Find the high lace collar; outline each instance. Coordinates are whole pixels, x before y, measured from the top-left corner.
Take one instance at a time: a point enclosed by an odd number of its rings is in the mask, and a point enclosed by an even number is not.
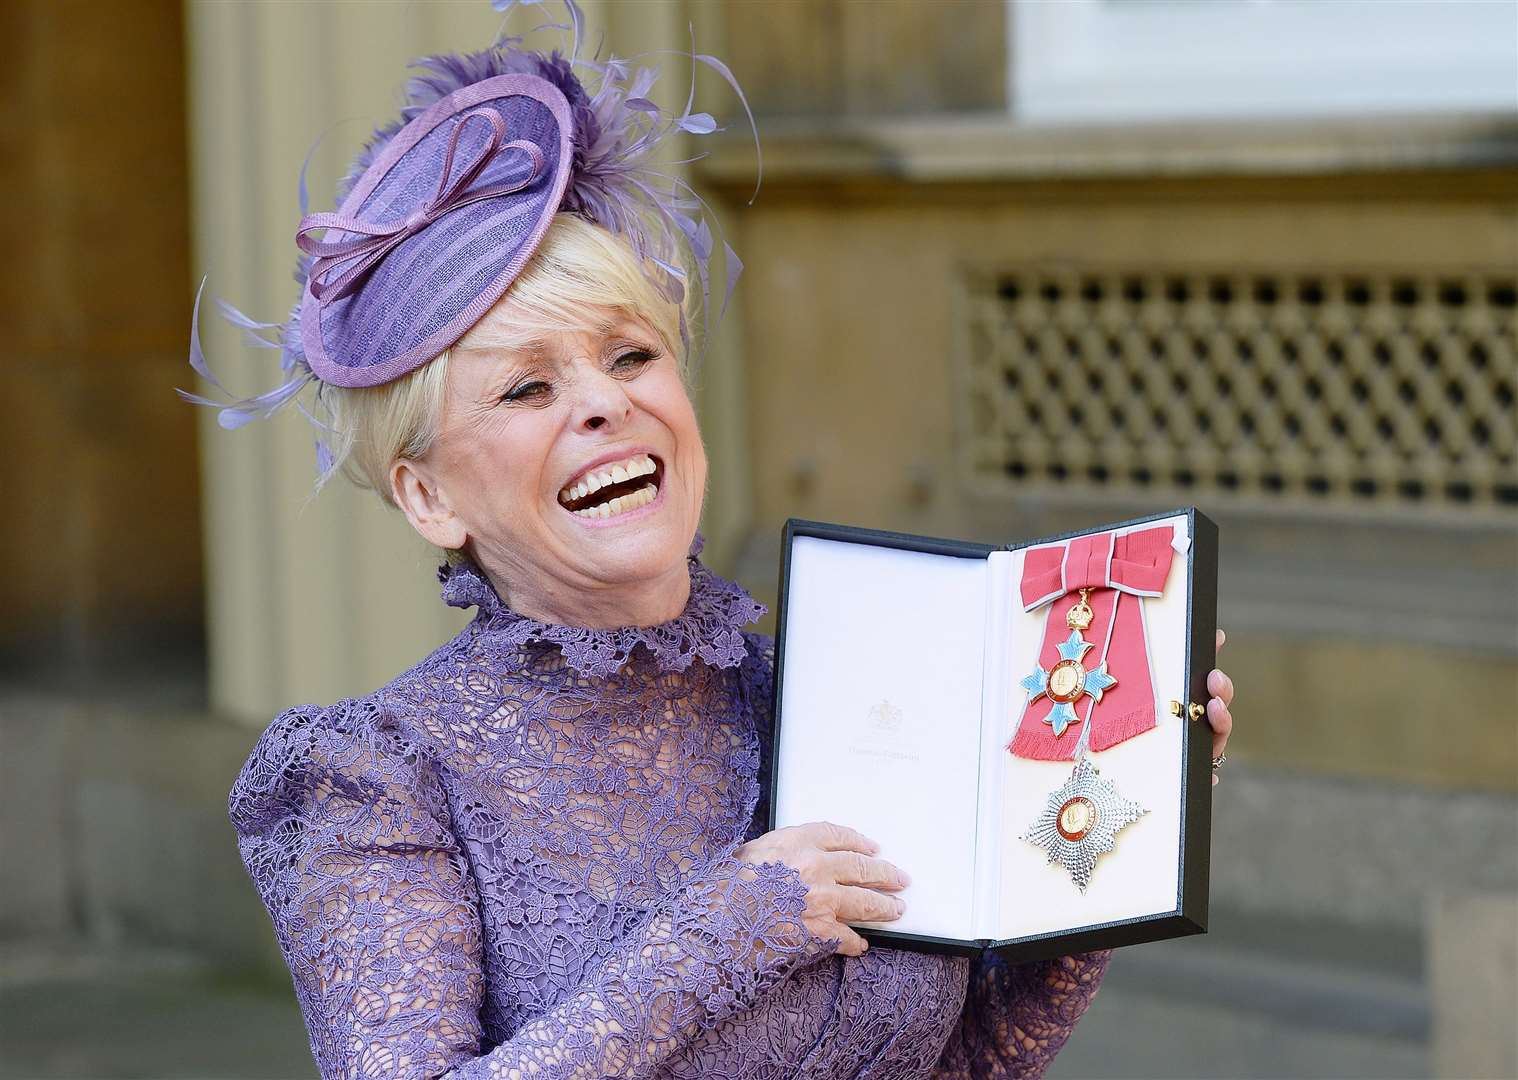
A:
[[[513,646],[535,641],[559,645],[569,667],[586,676],[607,676],[621,669],[639,644],[647,648],[662,671],[684,672],[696,658],[716,667],[734,667],[741,663],[747,652],[741,629],[761,617],[768,609],[736,584],[712,572],[698,559],[705,540],[697,531],[688,554],[691,586],[685,609],[673,619],[657,625],[590,628],[540,622],[514,611],[502,601],[484,573],[470,559],[453,566],[444,563],[438,570],[443,600],[450,606],[479,609],[475,619],[484,621],[485,631]]]

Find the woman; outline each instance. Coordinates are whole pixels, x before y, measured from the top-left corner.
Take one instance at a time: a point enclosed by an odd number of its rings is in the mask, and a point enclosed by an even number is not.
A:
[[[314,378],[330,416],[328,474],[341,465],[396,506],[419,533],[448,554],[440,575],[445,602],[478,610],[468,627],[409,671],[365,697],[286,710],[261,736],[230,794],[240,853],[274,922],[323,1077],[959,1077],[1040,1074],[1086,1007],[1109,959],[1104,952],[1027,965],[871,947],[845,923],[897,918],[906,874],[846,823],[821,822],[764,833],[772,643],[745,629],[764,609],[698,560],[707,462],[687,389],[683,280],[656,232],[617,212],[629,161],[649,149],[616,127],[620,114],[645,113],[647,83],[608,62],[592,99],[562,60],[502,46],[470,57],[435,58],[397,126],[382,131],[359,160],[339,214],[305,219],[302,305],[282,334],[290,380],[277,392],[231,407],[230,422],[273,411]],[[702,277],[711,239],[676,203],[653,201],[650,212],[690,239]],[[1221,753],[1232,689],[1214,672],[1212,716]]]

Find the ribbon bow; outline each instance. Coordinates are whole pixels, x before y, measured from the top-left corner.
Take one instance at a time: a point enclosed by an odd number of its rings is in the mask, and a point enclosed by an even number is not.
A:
[[[1050,605],[1033,674],[1019,684],[1028,692],[1016,733],[1007,747],[1016,756],[1046,760],[1071,759],[1078,735],[1065,735],[1066,726],[1083,722],[1090,726],[1089,749],[1098,752],[1154,727],[1157,721],[1142,607],[1143,598],[1162,595],[1175,553],[1173,526],[1167,525],[1119,534],[1101,533],[1077,537],[1068,542],[1028,550],[1019,591],[1026,612]],[[1052,694],[1047,676],[1063,663],[1081,666],[1072,695]],[[1085,605],[1085,631],[1071,629],[1077,623],[1066,616],[1079,605]],[[1071,594],[1083,591],[1090,594],[1088,602]]]
[[[312,295],[324,306],[352,293],[362,280],[391,250],[449,212],[486,199],[512,194],[532,184],[543,170],[544,156],[542,150],[530,140],[514,140],[503,144],[505,121],[496,110],[481,107],[462,116],[451,131],[436,193],[430,200],[397,223],[373,223],[330,211],[302,217],[295,241],[303,252],[317,257],[308,276]],[[515,148],[527,152],[533,165],[528,175],[522,179],[467,191],[497,153]],[[485,119],[491,126],[491,135],[475,159],[449,184],[455,153],[466,125],[475,118]],[[337,229],[357,236],[337,241],[318,241],[307,234],[320,229]],[[359,261],[334,281],[324,279],[339,263],[355,258]]]

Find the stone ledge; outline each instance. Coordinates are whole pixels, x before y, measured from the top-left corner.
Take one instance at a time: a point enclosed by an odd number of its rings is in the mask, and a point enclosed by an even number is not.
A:
[[[1518,117],[1495,113],[1369,117],[1339,120],[1252,120],[1248,122],[1034,126],[1013,124],[1003,113],[871,119],[760,118],[765,183],[782,185],[881,178],[923,184],[1017,181],[1218,176],[1300,176],[1393,172],[1510,169],[1518,166]],[[734,120],[704,147],[712,152],[693,167],[701,179],[745,198],[754,187],[755,159],[752,136],[745,123]]]
[[[202,953],[227,966],[254,965],[276,973],[281,965],[267,916],[241,862],[227,811],[228,791],[258,735],[210,712],[145,710],[47,695],[0,693],[0,817],[8,826],[0,835],[0,942],[76,940],[87,955],[155,946]]]
[[[191,980],[207,977],[214,969],[209,959],[197,953],[175,948],[152,948],[135,945],[106,946],[78,939],[33,938],[25,941],[0,941],[0,991],[45,987],[51,984],[146,979]]]
[[[1442,895],[1518,891],[1518,849],[1513,842],[1514,821],[1518,821],[1518,799],[1506,795],[1416,788],[1402,784],[1235,765],[1231,757],[1225,781],[1215,789],[1211,868],[1212,903],[1224,908],[1270,916],[1327,920],[1423,932],[1431,905]]]
[[[1335,962],[1321,962],[1260,947],[1260,943],[1242,944],[1234,934],[1137,946],[1118,953],[1108,976],[1111,985],[1158,999],[1205,1003],[1246,1015],[1267,1016],[1287,1026],[1399,1040],[1416,1044],[1427,1043],[1431,1033],[1430,1002],[1422,979]]]

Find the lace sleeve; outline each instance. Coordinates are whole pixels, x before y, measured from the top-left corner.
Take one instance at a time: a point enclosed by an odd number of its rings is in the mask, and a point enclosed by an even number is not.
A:
[[[643,1078],[700,1033],[749,1008],[793,971],[833,953],[841,941],[815,937],[800,919],[807,887],[794,870],[778,861],[752,866],[725,854],[705,873],[660,905],[643,928],[576,993],[548,1013],[523,1025],[507,1043],[447,1074],[446,1080],[523,1080],[527,1078]]]
[[[498,1078],[643,1077],[698,1033],[746,1007],[793,969],[835,951],[839,940],[817,938],[802,923],[806,886],[792,868],[775,862],[754,867],[733,858],[731,846],[681,889],[666,896],[591,978],[553,1010],[528,1022],[507,1042],[484,1053],[479,1011],[483,996],[482,935],[475,881],[450,827],[442,787],[420,748],[380,725],[374,705],[350,700],[325,709],[309,706],[286,711],[264,732],[232,790],[229,808],[243,862],[274,922],[322,1078]]]
[[[322,1077],[435,1076],[462,1053],[477,1054],[481,1035],[477,1015],[482,993],[480,920],[473,878],[448,826],[444,795],[417,747],[375,723],[374,706],[348,700],[325,709],[308,705],[285,711],[262,735],[231,792],[229,810],[242,859],[269,913],[310,1034],[312,1051]]]
[[[963,1011],[931,1076],[936,1080],[966,1080],[989,1076],[1020,1078],[1040,1077],[1067,1040],[1096,993],[1111,956],[1111,949],[1022,965],[1011,965],[991,951],[978,956],[972,965]]]

